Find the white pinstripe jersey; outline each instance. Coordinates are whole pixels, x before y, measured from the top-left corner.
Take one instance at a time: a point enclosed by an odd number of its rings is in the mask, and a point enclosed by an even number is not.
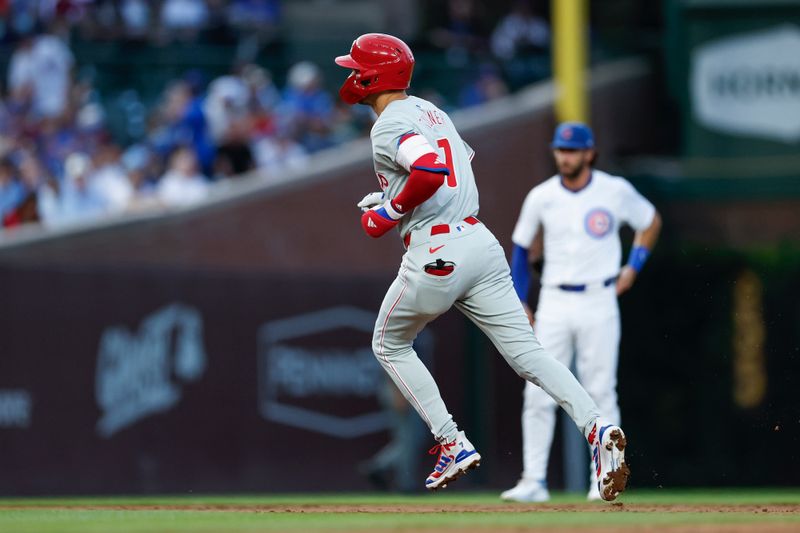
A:
[[[474,150],[462,140],[447,114],[428,101],[409,95],[406,99],[392,101],[379,116],[371,131],[374,166],[381,188],[389,199],[396,197],[406,184],[410,171],[410,166],[422,155],[433,150],[450,171],[443,184],[433,196],[404,216],[398,225],[400,234],[404,235],[413,229],[418,229],[437,224],[458,222],[469,216],[476,216],[479,208],[478,193],[471,166]]]
[[[618,231],[622,224],[628,224],[635,230],[644,230],[652,223],[655,207],[646,199],[624,178],[613,176],[598,170],[592,170],[591,181],[580,191],[571,191],[562,185],[560,175],[553,176],[532,189],[524,201],[512,238],[514,243],[528,249],[540,227],[544,229],[544,269],[542,275],[542,285],[583,284],[606,280],[618,274],[621,262],[621,245]]]

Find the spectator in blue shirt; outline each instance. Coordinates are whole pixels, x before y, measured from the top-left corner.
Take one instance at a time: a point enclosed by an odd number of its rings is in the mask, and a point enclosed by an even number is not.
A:
[[[280,125],[284,131],[292,131],[292,137],[299,141],[310,153],[332,145],[330,134],[334,107],[331,95],[322,88],[322,76],[319,67],[309,61],[303,61],[292,66],[288,74],[288,84],[284,91],[284,98],[279,110],[280,118]]]
[[[158,152],[165,157],[172,153],[176,148],[187,145],[192,146],[204,172],[212,168],[215,155],[215,148],[210,139],[207,123],[203,108],[204,99],[200,96],[194,94],[192,87],[188,81],[178,80],[171,85],[165,92],[163,109],[160,115],[164,122],[161,128],[153,134],[151,141]]]

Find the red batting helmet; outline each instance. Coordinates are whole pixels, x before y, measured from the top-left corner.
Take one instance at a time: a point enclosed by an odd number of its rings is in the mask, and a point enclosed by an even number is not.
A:
[[[414,58],[410,49],[402,40],[386,34],[370,33],[358,37],[353,43],[349,54],[337,57],[334,61],[340,66],[353,69],[353,73],[346,79],[339,92],[341,99],[351,105],[362,101],[367,95],[389,90],[404,90],[409,87],[414,65]]]

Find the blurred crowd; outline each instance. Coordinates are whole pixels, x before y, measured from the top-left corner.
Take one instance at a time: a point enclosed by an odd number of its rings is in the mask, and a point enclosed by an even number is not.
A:
[[[0,0],[0,40],[12,49],[0,102],[0,218],[4,229],[33,221],[54,227],[135,210],[187,205],[205,199],[216,182],[233,179],[257,168],[265,180],[277,178],[290,171],[303,168],[312,153],[367,134],[373,120],[366,106],[344,106],[325,85],[320,67],[306,60],[293,65],[280,76],[286,80],[282,87],[277,86],[270,71],[254,62],[236,61],[227,74],[209,80],[202,70],[191,70],[167,83],[156,103],[143,112],[142,135],[122,146],[108,128],[108,111],[90,76],[76,76],[76,60],[69,42],[78,33],[82,39],[139,40],[162,44],[171,40],[271,39],[271,30],[280,26],[281,4],[276,0]],[[501,66],[527,48],[547,49],[550,32],[544,19],[535,13],[530,3],[518,0],[494,28],[479,27],[482,3],[471,0],[449,0],[443,4],[447,14],[425,35],[428,43],[445,51],[450,60],[489,53],[496,61],[482,61],[458,95],[455,107],[476,105],[508,93]]]
[[[280,19],[280,0],[0,0],[0,10],[4,23],[0,29],[0,39],[14,39],[15,35],[29,33],[39,25],[50,26],[56,24],[74,31],[83,38],[94,40],[148,40],[152,42],[163,42],[178,39],[193,40],[199,37],[206,41],[230,41],[255,32],[265,39],[273,38]]]

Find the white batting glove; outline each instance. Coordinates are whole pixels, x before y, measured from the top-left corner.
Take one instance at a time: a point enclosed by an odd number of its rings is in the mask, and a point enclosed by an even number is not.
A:
[[[380,205],[384,203],[384,192],[373,192],[366,195],[357,205],[363,212],[365,212],[372,208]]]

